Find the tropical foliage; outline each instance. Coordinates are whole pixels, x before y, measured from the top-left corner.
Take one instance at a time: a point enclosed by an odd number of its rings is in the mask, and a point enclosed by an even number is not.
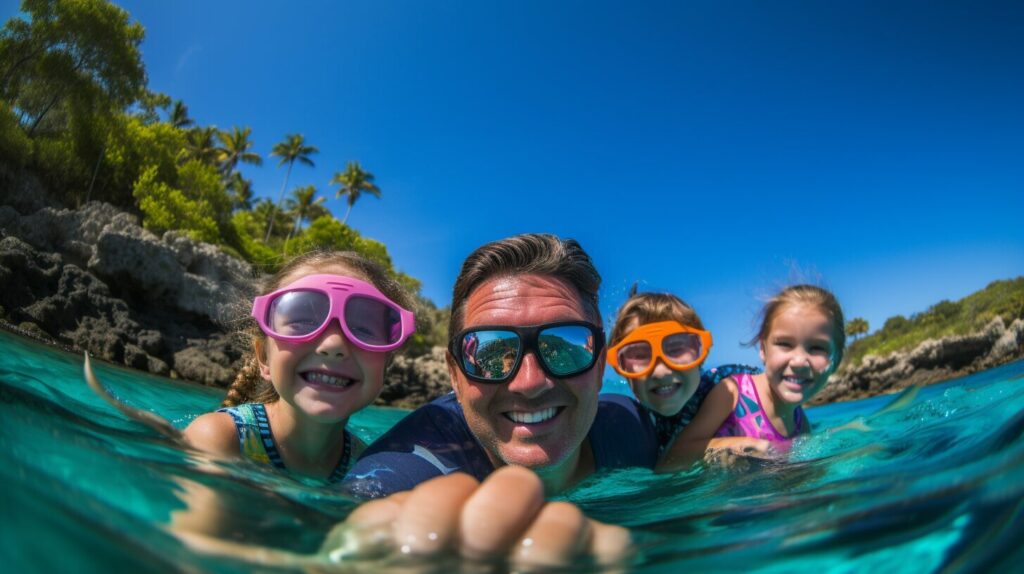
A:
[[[275,205],[275,209],[280,209],[293,165],[297,161],[313,168],[315,163],[309,157],[318,152],[318,148],[306,144],[304,138],[301,134],[289,134],[284,140],[273,147],[270,155],[280,157],[279,167],[286,164],[288,165],[285,178],[281,188],[278,201]],[[271,225],[268,224],[265,241],[269,240],[271,233]]]
[[[286,203],[287,211],[294,219],[294,227],[289,233],[286,239],[289,239],[298,232],[303,221],[307,220],[314,220],[329,215],[329,211],[323,207],[324,197],[316,197],[317,191],[315,186],[307,186],[295,190],[290,198]]]
[[[330,185],[339,185],[340,187],[336,193],[336,199],[346,195],[348,208],[342,222],[346,223],[353,207],[364,192],[380,199],[381,194],[380,189],[373,183],[374,175],[363,170],[358,162],[353,161],[348,163],[346,170],[335,174],[330,181]]]
[[[854,340],[859,336],[862,336],[867,334],[869,330],[869,325],[867,320],[858,317],[852,319],[846,323],[845,330],[847,336]]]
[[[996,281],[983,289],[957,301],[944,300],[917,314],[906,317],[899,315],[889,318],[880,330],[851,344],[846,354],[846,363],[851,366],[857,364],[867,355],[885,355],[892,352],[911,349],[927,339],[972,333],[981,329],[996,317],[1001,317],[1007,324],[1018,318],[1024,318],[1024,276],[1013,279]]]
[[[149,90],[140,48],[145,33],[141,24],[132,21],[127,12],[106,0],[22,0],[22,14],[9,19],[0,30],[0,165],[10,171],[26,170],[36,175],[71,208],[92,200],[106,201],[141,216],[144,227],[158,233],[174,230],[221,247],[267,271],[275,271],[285,257],[318,247],[354,250],[382,264],[402,283],[417,293],[420,282],[396,270],[384,244],[365,237],[346,224],[349,213],[362,194],[381,195],[372,175],[352,161],[330,181],[341,186],[337,197],[346,196],[348,206],[344,220],[336,220],[312,185],[289,191],[288,184],[295,163],[315,168],[311,157],[319,151],[299,133],[288,134],[268,154],[279,159],[278,167],[288,166],[276,202],[258,198],[252,181],[240,171],[260,166],[264,160],[256,151],[251,127],[234,125],[229,131],[195,122],[185,102]],[[417,334],[415,348],[444,341],[434,338],[446,322],[433,316],[446,313],[423,300],[431,314]]]

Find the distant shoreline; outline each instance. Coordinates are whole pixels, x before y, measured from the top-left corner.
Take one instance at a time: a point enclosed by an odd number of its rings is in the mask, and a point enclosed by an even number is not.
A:
[[[883,356],[868,356],[855,366],[843,369],[829,379],[829,383],[809,404],[816,405],[866,398],[896,392],[916,384],[930,385],[1000,366],[1024,358],[1024,320],[1016,319],[1007,326],[1001,317],[996,317],[981,330],[970,334],[928,339],[909,350],[893,352]]]
[[[1000,320],[974,335],[927,340],[912,351],[895,352],[885,357],[869,357],[861,364],[833,377],[825,388],[809,405],[814,406],[863,399],[897,392],[914,385],[929,385],[948,381],[1024,359],[1024,321],[1017,319],[1007,328]],[[388,383],[377,405],[412,409],[449,391],[442,349],[438,348],[436,352],[415,358],[398,357],[392,366]],[[0,330],[32,341],[50,348],[54,348],[73,354],[81,354],[85,351],[56,340],[40,329],[24,328],[0,317]],[[976,355],[965,365],[966,356],[956,350],[976,348],[979,341],[994,341],[984,354]],[[905,369],[926,356],[933,366],[914,368],[907,374]],[[201,385],[201,382],[168,375],[156,375]],[[118,364],[118,366],[149,374],[144,370]]]

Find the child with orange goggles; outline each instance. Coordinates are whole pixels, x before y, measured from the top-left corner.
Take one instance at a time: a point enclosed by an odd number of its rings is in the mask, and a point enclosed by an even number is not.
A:
[[[657,366],[659,359],[670,369],[677,371],[686,371],[702,364],[712,344],[711,332],[682,325],[676,321],[660,321],[639,326],[608,351],[608,363],[620,374],[629,379],[642,379],[651,374]]]
[[[692,307],[674,295],[667,293],[636,293],[636,285],[617,314],[611,333],[606,360],[615,371],[627,379],[639,402],[647,408],[656,429],[661,452],[667,448],[681,429],[686,426],[696,413],[703,399],[718,380],[732,373],[754,371],[751,367],[727,366],[702,373],[701,368],[713,343],[712,334],[704,328],[700,318]]]

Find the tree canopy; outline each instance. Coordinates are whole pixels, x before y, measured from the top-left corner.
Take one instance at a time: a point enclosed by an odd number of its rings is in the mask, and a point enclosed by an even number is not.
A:
[[[396,279],[416,293],[420,282],[394,269],[390,255],[382,243],[365,237],[332,215],[312,185],[294,190],[286,209],[282,209],[292,169],[296,163],[315,168],[312,157],[319,152],[299,133],[291,133],[272,147],[269,156],[279,158],[278,167],[288,166],[276,202],[262,198],[242,170],[262,166],[263,158],[256,152],[250,126],[234,126],[228,131],[193,120],[185,101],[149,90],[140,48],[146,32],[126,11],[105,0],[23,0],[22,13],[8,20],[0,30],[0,165],[33,173],[70,208],[92,200],[106,201],[141,217],[143,226],[157,233],[173,230],[216,245],[267,271],[275,271],[287,256],[315,248],[351,249],[383,265]],[[358,162],[349,162],[345,172],[337,172],[331,182],[343,185],[340,194],[347,195],[349,211],[363,193],[380,196],[372,174],[361,169]]]
[[[52,119],[50,130],[58,130],[68,125],[70,112],[104,113],[125,108],[133,103],[142,95],[147,80],[138,46],[145,36],[141,24],[131,22],[126,11],[103,0],[24,0],[21,7],[29,19],[13,18],[6,23],[0,35],[0,61],[5,63],[0,78],[0,92],[5,102],[19,114],[31,137],[46,119]],[[61,110],[59,103],[75,102],[73,108]]]
[[[341,222],[346,223],[353,207],[364,192],[379,198],[381,194],[380,190],[374,183],[374,175],[362,169],[358,161],[348,162],[346,170],[335,174],[330,181],[330,185],[341,185],[336,194],[336,199],[346,195],[348,208]]]

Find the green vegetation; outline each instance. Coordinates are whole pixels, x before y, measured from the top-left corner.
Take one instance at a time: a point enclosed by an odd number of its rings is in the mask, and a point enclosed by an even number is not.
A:
[[[289,134],[285,140],[275,145],[269,155],[280,157],[279,167],[285,164],[289,165],[281,188],[279,199],[274,207],[279,210],[284,199],[285,193],[292,169],[296,161],[311,167],[316,166],[309,157],[319,151],[316,147],[306,144],[304,138],[301,134]],[[273,221],[268,222],[265,242],[269,241],[272,233]],[[271,216],[274,210],[272,208]]]
[[[845,328],[846,335],[854,340],[859,336],[866,335],[870,330],[868,321],[860,317],[854,318],[847,322]]]
[[[363,170],[358,162],[349,162],[345,172],[337,172],[330,181],[330,185],[341,185],[336,194],[336,198],[347,196],[348,209],[341,223],[346,223],[353,207],[364,192],[379,198],[381,194],[380,189],[373,183],[374,175]]]
[[[1018,318],[1024,318],[1024,276],[1013,279],[996,281],[990,284],[986,288],[955,302],[944,300],[932,306],[924,312],[907,317],[900,315],[889,318],[880,330],[849,345],[844,363],[851,366],[859,363],[866,355],[886,355],[892,352],[911,349],[927,339],[972,333],[981,329],[997,316],[1002,318],[1007,324]]]
[[[268,154],[288,166],[276,203],[266,199],[254,202],[253,184],[237,170],[243,165],[261,166],[263,158],[253,151],[252,129],[237,125],[228,131],[195,123],[184,102],[149,90],[139,47],[146,32],[126,11],[105,0],[22,0],[22,17],[12,17],[0,30],[0,159],[9,169],[31,171],[70,208],[91,200],[103,200],[142,217],[143,226],[159,234],[172,229],[218,246],[268,272],[273,271],[289,256],[318,247],[353,250],[382,264],[403,284],[418,294],[420,282],[395,270],[385,245],[363,236],[344,223],[362,192],[381,197],[373,175],[352,161],[344,172],[336,172],[331,184],[341,185],[338,196],[347,195],[348,211],[340,222],[323,205],[325,199],[311,186],[289,191],[288,182],[295,162],[314,168],[311,156],[319,151],[298,133],[289,134]],[[422,322],[411,347],[421,352],[436,344],[445,344],[446,312],[423,299]]]

